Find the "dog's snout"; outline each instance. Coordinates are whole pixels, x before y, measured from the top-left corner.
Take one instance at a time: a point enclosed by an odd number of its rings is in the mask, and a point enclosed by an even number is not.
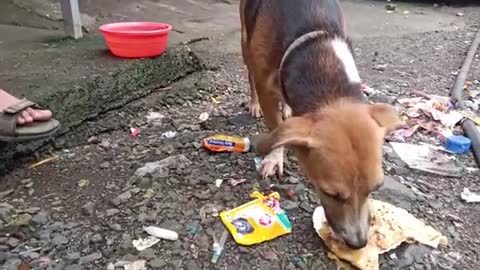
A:
[[[344,227],[339,230],[337,230],[338,234],[343,240],[347,245],[349,247],[353,249],[360,249],[366,246],[368,241],[368,239],[369,223],[366,223],[362,224],[357,224],[354,226],[348,226]]]
[[[361,233],[356,233],[354,234],[347,234],[344,238],[345,243],[351,248],[354,249],[360,249],[366,246],[368,241],[368,235]]]

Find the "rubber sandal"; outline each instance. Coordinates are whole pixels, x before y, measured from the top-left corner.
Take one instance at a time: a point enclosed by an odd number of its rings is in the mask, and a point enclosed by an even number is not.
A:
[[[34,122],[28,125],[17,125],[17,120],[20,113],[28,108],[41,109],[37,104],[23,98],[22,100],[0,112],[0,141],[7,142],[22,142],[38,140],[47,138],[55,134],[61,126],[59,122],[53,118],[47,121],[42,121]]]

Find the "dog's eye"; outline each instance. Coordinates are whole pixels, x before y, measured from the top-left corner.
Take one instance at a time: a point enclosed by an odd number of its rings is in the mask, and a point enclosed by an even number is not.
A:
[[[329,198],[338,202],[345,202],[346,200],[342,195],[341,193],[332,192],[328,192],[328,193],[322,190],[318,190],[319,192],[320,193]]]
[[[377,191],[378,190],[383,186],[384,182],[378,184],[374,187],[373,191]]]
[[[329,196],[333,199],[338,202],[343,202],[346,200],[341,196],[342,195],[338,193],[334,195],[333,194],[329,194]]]

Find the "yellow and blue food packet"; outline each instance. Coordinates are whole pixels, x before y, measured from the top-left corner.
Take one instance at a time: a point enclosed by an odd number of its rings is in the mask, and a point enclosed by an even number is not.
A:
[[[279,200],[280,196],[276,191],[266,196],[256,191],[250,195],[255,200],[233,209],[221,212],[220,215],[221,220],[230,232],[237,243],[243,245],[251,245],[260,243],[271,240],[279,236],[290,233],[292,229],[292,225],[283,209],[281,209]]]

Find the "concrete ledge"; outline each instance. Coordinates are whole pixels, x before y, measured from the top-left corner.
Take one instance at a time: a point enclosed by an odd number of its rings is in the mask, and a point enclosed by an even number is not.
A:
[[[102,113],[122,106],[136,99],[143,97],[188,75],[205,69],[202,59],[186,45],[179,45],[169,49],[166,53],[157,58],[137,60],[133,60],[124,65],[111,69],[103,74],[96,74],[87,79],[82,79],[76,82],[63,85],[53,85],[48,88],[56,88],[55,91],[41,91],[48,94],[36,97],[35,101],[49,108],[55,113],[55,118],[62,122],[62,130],[56,135],[58,136],[72,130],[86,120],[93,118]],[[46,143],[45,141],[25,144],[0,144],[0,170],[8,165],[16,155],[23,155],[34,151]]]
[[[95,75],[90,79],[80,84],[66,86],[68,89],[60,89],[51,95],[39,98],[39,102],[48,106],[51,110],[55,112],[55,117],[62,122],[64,132],[73,127],[90,118],[94,117],[100,113],[119,107],[131,101],[145,96],[151,93],[157,88],[165,87],[172,82],[181,78],[189,74],[203,69],[203,65],[201,59],[186,46],[179,46],[170,50],[160,57],[152,59],[139,60],[135,60],[124,68],[108,72],[108,74],[100,75]]]

